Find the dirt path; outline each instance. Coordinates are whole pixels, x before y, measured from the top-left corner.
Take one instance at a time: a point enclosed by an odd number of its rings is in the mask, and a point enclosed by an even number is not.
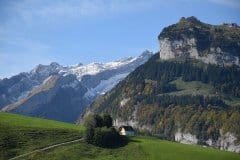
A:
[[[36,152],[43,151],[53,148],[67,144],[78,142],[83,140],[83,138],[79,139],[78,139],[62,143],[51,145],[44,148],[35,150],[21,155],[15,157],[8,160],[14,160],[19,158],[24,157]]]

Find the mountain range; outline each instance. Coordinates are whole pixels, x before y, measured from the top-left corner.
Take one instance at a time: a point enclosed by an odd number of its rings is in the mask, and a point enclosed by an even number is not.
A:
[[[113,117],[115,126],[130,125],[134,127],[139,134],[152,135],[165,139],[190,144],[195,144],[212,147],[235,152],[240,152],[240,66],[240,27],[234,23],[226,23],[219,25],[213,25],[202,22],[195,17],[183,18],[177,23],[164,28],[158,37],[160,47],[160,51],[154,54],[146,50],[138,58],[129,58],[107,63],[93,63],[86,65],[79,64],[65,67],[54,62],[49,65],[39,65],[29,72],[0,80],[0,107],[1,111],[21,114],[69,122],[81,123],[84,117],[90,113],[108,113]]]
[[[37,66],[29,72],[21,73],[15,76],[1,80],[0,81],[0,107],[1,111],[15,113],[37,117],[51,119],[73,123],[85,108],[97,97],[112,89],[116,84],[127,76],[131,72],[140,65],[146,62],[152,55],[152,53],[146,50],[139,57],[135,58],[130,57],[115,61],[106,63],[93,63],[86,65],[80,64],[64,67],[55,62],[54,62],[49,65],[39,65]]]

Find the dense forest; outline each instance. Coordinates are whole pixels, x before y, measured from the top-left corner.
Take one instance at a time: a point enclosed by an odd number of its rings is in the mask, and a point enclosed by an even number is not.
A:
[[[159,59],[159,54],[157,53],[146,63],[139,67],[124,80],[118,84],[115,88],[104,96],[100,98],[91,105],[91,111],[99,113],[107,112],[111,114],[115,119],[120,117],[124,120],[132,120],[137,121],[141,132],[157,135],[160,137],[174,140],[174,135],[179,129],[183,132],[189,132],[197,136],[199,143],[203,143],[209,138],[216,140],[219,136],[221,131],[223,133],[230,132],[235,133],[240,140],[240,99],[240,69],[236,66],[221,66],[206,64],[193,60],[181,60],[163,61]],[[179,88],[178,84],[179,80],[188,86],[189,93],[183,88]],[[203,88],[196,86],[187,85],[193,82],[195,82],[208,87]],[[148,128],[143,130],[144,126],[149,126]],[[212,87],[211,91],[207,90]],[[192,93],[195,89],[195,94]]]

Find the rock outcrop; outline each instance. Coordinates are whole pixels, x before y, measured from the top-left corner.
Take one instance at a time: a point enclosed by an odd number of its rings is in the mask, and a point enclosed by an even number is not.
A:
[[[209,139],[207,141],[201,142],[201,144],[205,144],[202,146],[209,146],[223,150],[229,151],[231,152],[235,152],[239,153],[240,151],[240,145],[237,141],[237,140],[236,136],[232,133],[228,132],[224,134],[222,130],[221,129],[219,138],[217,140]],[[179,130],[175,133],[175,141],[186,144],[194,144],[196,145],[200,143],[199,139],[198,140],[197,136],[187,132],[188,133],[184,133]]]
[[[239,65],[240,51],[240,27],[230,27],[226,25],[212,25],[201,22],[194,17],[190,17],[188,18],[182,18],[178,23],[165,28],[158,37],[160,45],[160,58],[164,60],[174,59],[178,59],[183,60],[187,58],[197,59],[205,63],[215,64],[220,65]]]

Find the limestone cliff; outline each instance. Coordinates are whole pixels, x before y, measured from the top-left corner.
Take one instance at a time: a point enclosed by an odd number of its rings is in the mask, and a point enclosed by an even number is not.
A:
[[[236,25],[226,25],[228,24],[220,25],[214,25],[206,24],[193,17],[183,18],[177,23],[163,29],[161,33],[158,37],[160,44],[160,59],[166,60],[175,58],[180,59],[191,58],[195,59],[200,60],[205,63],[215,64],[220,65],[239,65],[240,49],[240,27]]]

